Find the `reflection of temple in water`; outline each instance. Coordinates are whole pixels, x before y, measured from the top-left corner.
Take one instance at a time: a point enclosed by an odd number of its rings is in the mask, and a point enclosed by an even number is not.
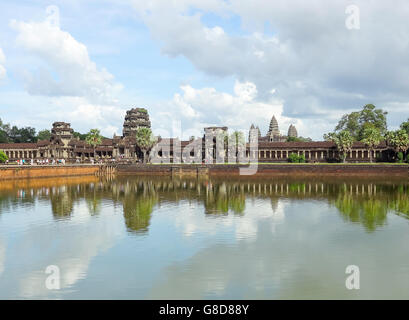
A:
[[[124,221],[128,231],[132,233],[142,234],[148,231],[152,214],[156,206],[183,201],[203,205],[204,214],[215,217],[229,214],[244,215],[247,199],[270,199],[272,211],[276,209],[280,199],[313,199],[325,202],[338,209],[342,218],[348,222],[362,224],[367,231],[372,231],[385,224],[389,209],[397,214],[409,217],[409,186],[408,182],[357,181],[351,180],[347,182],[334,180],[330,182],[323,180],[260,179],[246,180],[237,178],[228,181],[215,178],[210,179],[155,177],[122,178],[103,180],[93,177],[74,180],[63,180],[59,186],[57,181],[51,181],[48,186],[45,179],[44,185],[16,185],[12,188],[0,189],[0,215],[3,208],[20,205],[31,206],[38,201],[50,201],[53,215],[57,219],[70,219],[76,204],[85,203],[90,215],[99,215],[103,201],[110,201],[123,208]]]

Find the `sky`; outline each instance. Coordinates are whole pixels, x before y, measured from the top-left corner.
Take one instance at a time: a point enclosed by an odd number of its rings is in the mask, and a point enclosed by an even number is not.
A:
[[[125,111],[135,107],[146,107],[149,113],[154,133],[163,137],[179,137],[202,136],[205,126],[227,126],[233,130],[248,130],[252,123],[259,126],[263,135],[267,132],[271,116],[276,115],[281,133],[286,134],[290,124],[294,124],[301,136],[321,140],[324,133],[331,131],[343,114],[357,110],[370,102],[388,112],[388,129],[396,129],[409,115],[409,3],[405,0],[387,1],[301,0],[205,0],[105,0],[17,1],[1,0],[0,5],[0,117],[3,121],[20,126],[32,126],[38,130],[50,129],[54,121],[68,121],[76,131],[85,132],[97,127],[106,137],[121,134]]]

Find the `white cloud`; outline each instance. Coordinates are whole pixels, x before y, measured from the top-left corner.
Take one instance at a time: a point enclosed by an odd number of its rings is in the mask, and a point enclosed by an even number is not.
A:
[[[18,119],[12,122],[12,123],[18,126],[30,126],[34,127],[38,130],[49,129],[54,121],[64,121],[69,122],[74,130],[82,133],[86,133],[92,128],[98,128],[105,137],[112,137],[113,133],[121,134],[125,112],[127,108],[114,105],[91,103],[87,98],[81,97],[57,97],[31,96],[27,92],[15,91],[13,92],[2,92],[2,102],[5,107],[2,110],[7,117],[2,119],[8,122],[10,118]]]
[[[25,73],[25,82],[26,88],[29,93],[34,95],[57,96],[68,96],[85,97],[92,101],[100,103],[110,103],[115,102],[115,96],[121,88],[120,84],[115,83],[113,75],[103,68],[98,68],[94,62],[90,59],[86,46],[75,39],[67,32],[63,31],[59,27],[52,25],[47,21],[41,22],[31,22],[29,23],[12,20],[9,25],[18,32],[16,40],[17,45],[25,50],[28,55],[33,56],[39,59],[39,63],[36,70],[32,71],[29,68]]]
[[[182,93],[176,93],[172,101],[162,104],[163,113],[157,113],[152,125],[157,125],[157,123],[163,123],[166,127],[170,127],[171,120],[176,121],[181,120],[184,126],[182,129],[183,133],[183,138],[187,138],[191,135],[202,136],[203,132],[203,127],[216,125],[219,126],[223,125],[228,127],[233,130],[248,130],[251,123],[259,125],[263,135],[266,134],[270,121],[273,115],[277,118],[282,134],[287,134],[287,130],[290,124],[295,124],[302,135],[306,134],[304,130],[309,126],[304,126],[302,121],[283,116],[283,107],[282,102],[276,99],[271,94],[267,101],[259,101],[257,88],[254,83],[236,81],[234,88],[234,94],[219,91],[214,88],[202,88],[198,89],[188,85],[184,85],[180,87]]]
[[[99,128],[104,136],[111,137],[113,133],[121,134],[121,127],[125,111],[119,105],[119,98],[122,93],[122,85],[114,80],[114,76],[105,69],[97,66],[90,56],[86,45],[75,39],[71,34],[52,24],[48,20],[40,22],[25,22],[13,20],[9,23],[11,28],[17,31],[16,42],[18,49],[23,49],[26,61],[21,61],[20,68],[22,77],[26,92],[17,94],[19,102],[10,100],[14,93],[3,93],[3,100],[9,100],[8,105],[17,105],[20,114],[26,107],[34,110],[27,110],[27,114],[33,113],[32,117],[25,120],[24,125],[32,125],[39,129],[43,126],[48,128],[53,121],[70,121],[75,131],[86,132],[91,128]],[[2,56],[0,51],[0,77],[1,71]]]
[[[178,230],[187,238],[199,233],[215,236],[219,232],[227,233],[231,231],[235,234],[236,241],[245,241],[254,242],[257,237],[260,221],[264,225],[269,225],[273,234],[279,226],[285,219],[285,203],[278,201],[275,208],[271,208],[271,204],[258,202],[256,207],[252,201],[255,199],[247,199],[245,203],[246,207],[246,215],[236,215],[231,211],[218,221],[210,220],[205,215],[197,214],[197,209],[192,204],[189,210],[185,210],[175,217],[175,224]]]
[[[196,0],[151,1],[125,0],[120,3],[108,1],[100,10],[94,10],[86,23],[73,14],[89,8],[87,3],[76,4],[74,12],[62,5],[62,29],[45,22],[31,22],[41,14],[39,7],[10,24],[17,33],[17,55],[10,46],[6,48],[8,56],[7,73],[15,75],[22,74],[27,92],[37,98],[52,97],[46,105],[35,105],[41,111],[61,112],[61,117],[72,116],[78,130],[99,119],[99,115],[92,119],[86,115],[85,109],[93,116],[98,108],[112,111],[113,118],[100,121],[106,132],[121,131],[123,109],[118,107],[119,101],[134,105],[146,105],[149,110],[153,127],[169,130],[171,119],[181,121],[183,128],[191,128],[200,136],[205,125],[227,125],[233,128],[248,128],[253,121],[265,133],[272,114],[281,115],[280,130],[285,134],[289,124],[294,123],[301,135],[322,140],[322,133],[332,129],[342,114],[358,108],[366,103],[373,103],[389,112],[390,128],[397,127],[401,121],[401,113],[408,111],[409,91],[407,43],[409,36],[407,32],[409,5],[406,1],[398,0],[396,7],[382,2],[356,1],[361,13],[361,29],[352,31],[346,29],[345,25],[347,0],[334,0],[329,4],[321,0],[304,1],[300,0],[284,1],[244,0],[231,2],[219,0],[200,1]],[[123,81],[132,81],[123,69],[130,61],[125,52],[130,42],[138,44],[146,28],[126,23],[118,25],[114,18],[121,16],[131,19],[135,15],[127,6],[131,2],[141,20],[145,24],[165,55],[172,57],[185,57],[200,73],[178,69],[175,78],[169,61],[155,56],[156,44],[150,48],[143,43],[131,49],[141,49],[143,59],[135,59],[132,74],[142,70],[144,76],[155,79],[155,95],[149,95],[151,81],[142,88],[126,93],[113,75],[117,67],[124,76]],[[116,62],[106,70],[94,59],[95,47],[113,48],[123,61]],[[171,81],[184,84],[170,101],[164,101],[163,95],[169,94],[169,87],[161,81],[161,72],[172,75]],[[230,79],[236,79],[248,91],[227,91],[217,86],[226,84]],[[91,38],[87,30],[95,25],[101,37],[122,38],[119,42]],[[9,113],[24,112],[30,107],[8,103]],[[166,72],[144,68],[145,59],[151,64],[165,65]],[[12,122],[30,121],[37,127],[35,120],[23,120],[15,116]],[[6,73],[0,61],[0,79]],[[184,59],[178,59],[177,63],[185,67]],[[65,106],[57,110],[50,103]],[[140,97],[143,91],[148,92],[148,96]],[[134,84],[125,82],[128,89]]]
[[[322,0],[304,1],[300,0],[284,1],[245,0],[229,2],[221,1],[201,2],[193,0],[171,1],[153,0],[144,5],[139,1],[131,1],[155,39],[160,41],[163,53],[172,56],[182,56],[189,60],[196,68],[210,75],[235,77],[241,81],[255,83],[259,92],[259,98],[268,101],[271,88],[276,88],[276,95],[284,102],[283,114],[316,123],[321,127],[334,127],[335,115],[348,109],[356,109],[367,103],[374,103],[387,110],[390,103],[406,103],[409,99],[409,89],[407,44],[409,40],[409,33],[402,31],[408,28],[409,2],[400,0],[392,6],[385,2],[354,1],[361,11],[361,29],[352,31],[345,27],[347,0],[338,0],[329,2]],[[239,17],[242,24],[234,34],[226,31],[221,24],[230,22],[224,17]],[[208,25],[206,18],[207,12],[220,17],[219,25]],[[391,118],[396,118],[396,112]]]
[[[121,236],[122,225],[123,221],[116,219],[108,212],[103,211],[99,214],[104,215],[104,219],[96,219],[89,223],[84,223],[84,219],[91,219],[86,204],[80,201],[74,209],[74,213],[70,220],[70,226],[75,232],[75,237],[71,236],[69,231],[54,230],[50,231],[50,237],[45,239],[55,238],[57,232],[59,237],[70,239],[69,241],[62,241],[53,246],[49,247],[49,243],[43,239],[43,248],[48,248],[47,255],[39,255],[38,259],[30,265],[30,271],[25,270],[20,273],[19,277],[18,286],[14,285],[12,291],[17,290],[16,296],[33,299],[46,298],[61,298],[61,295],[74,286],[82,279],[87,277],[89,267],[95,257],[111,248]],[[45,278],[45,267],[52,264],[59,267],[61,274],[61,289],[53,292],[47,289],[44,284]],[[15,246],[20,247],[24,247],[36,237],[38,240],[40,234],[44,234],[43,225],[31,227],[24,236],[17,237]]]
[[[104,136],[112,137],[114,133],[118,134],[122,134],[122,128],[118,127],[117,124],[122,124],[126,110],[125,110],[113,105],[94,104],[90,103],[87,99],[79,97],[63,97],[59,98],[51,98],[50,108],[46,111],[39,114],[39,117],[49,118],[70,121],[76,131],[86,132],[90,128],[99,128]]]

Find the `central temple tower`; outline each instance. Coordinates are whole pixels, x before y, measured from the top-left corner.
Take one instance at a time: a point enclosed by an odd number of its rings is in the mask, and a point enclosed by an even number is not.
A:
[[[278,122],[275,117],[276,116],[273,116],[270,122],[269,129],[267,133],[267,137],[269,137],[269,140],[272,141],[279,141],[281,135],[279,129]]]
[[[126,114],[124,123],[123,128],[123,137],[134,137],[136,132],[138,128],[142,127],[151,128],[151,124],[147,110],[144,108],[134,108],[132,109],[127,111]]]

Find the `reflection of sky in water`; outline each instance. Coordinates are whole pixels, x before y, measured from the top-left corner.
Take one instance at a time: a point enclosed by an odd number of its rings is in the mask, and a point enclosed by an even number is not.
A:
[[[278,182],[254,186],[244,183],[185,183],[173,185],[166,182],[131,179],[120,179],[100,184],[96,181],[56,183],[57,187],[26,186],[0,192],[0,298],[50,298],[54,299],[109,298],[127,299],[158,298],[184,298],[190,299],[213,298],[277,299],[282,298],[409,298],[409,273],[408,224],[405,214],[409,214],[407,184],[390,187],[370,183],[345,185],[341,183],[314,184]],[[357,264],[361,270],[361,290],[352,292],[345,289],[345,267],[351,264]],[[48,265],[58,265],[61,271],[61,291],[50,291],[45,288],[45,270]]]

